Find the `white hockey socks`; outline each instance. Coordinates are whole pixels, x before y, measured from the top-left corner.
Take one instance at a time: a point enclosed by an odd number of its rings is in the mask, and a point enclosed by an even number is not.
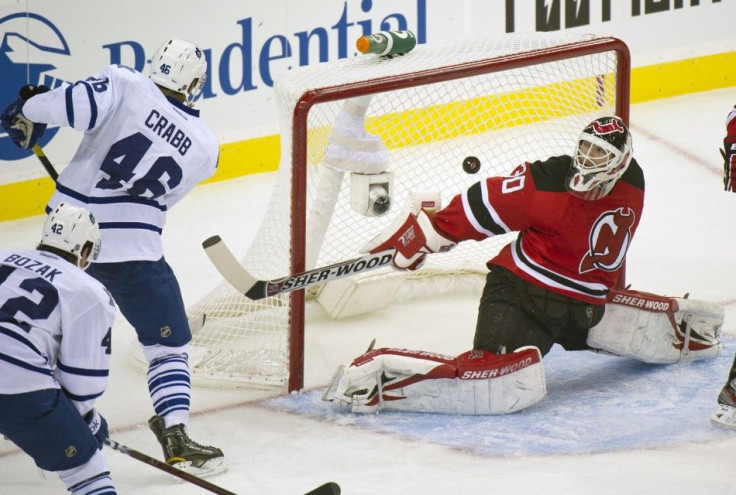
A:
[[[116,493],[103,451],[99,448],[87,462],[75,468],[59,471],[58,475],[60,479],[65,485],[68,491],[73,495],[112,494]]]
[[[357,358],[346,368],[341,366],[336,372],[330,385],[323,395],[323,399],[347,405],[352,412],[368,413],[385,409],[437,413],[483,415],[511,413],[526,408],[540,401],[547,394],[541,352],[535,347],[523,347],[510,354],[497,355],[486,351],[472,350],[455,357],[420,351],[384,348],[371,351]]]
[[[144,346],[144,354],[149,361],[148,380],[148,388],[156,415],[164,417],[166,427],[181,424],[188,425],[189,416],[191,386],[190,383],[190,374],[186,351],[189,347],[175,348],[166,348],[162,346]],[[165,352],[178,352],[174,354],[161,354]]]
[[[724,316],[724,308],[718,304],[682,298],[672,298],[639,291],[623,290],[612,290],[609,294],[604,316],[600,323],[589,330],[587,342],[592,348],[620,356],[631,357],[650,363],[670,363],[716,357],[722,352],[723,348],[720,337]]]

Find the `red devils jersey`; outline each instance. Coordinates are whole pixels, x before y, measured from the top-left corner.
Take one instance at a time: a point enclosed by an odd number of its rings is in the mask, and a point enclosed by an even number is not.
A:
[[[736,107],[729,112],[727,117],[726,122],[727,135],[729,138],[736,139]]]
[[[567,192],[565,185],[572,158],[566,155],[520,165],[508,177],[493,177],[477,183],[461,194],[454,197],[448,206],[435,215],[434,224],[439,232],[454,241],[475,240],[519,230],[519,236],[487,263],[503,266],[525,280],[552,291],[592,304],[604,304],[606,292],[616,283],[628,248],[641,217],[644,197],[644,179],[642,170],[633,158],[627,170],[607,196],[595,201],[584,200]]]
[[[733,151],[736,140],[736,107],[734,107],[729,113],[726,119],[726,128],[727,134],[724,140],[724,149],[726,152]],[[735,165],[731,164],[731,168],[733,169]],[[733,156],[730,153],[729,156]],[[730,159],[733,161],[733,158]]]

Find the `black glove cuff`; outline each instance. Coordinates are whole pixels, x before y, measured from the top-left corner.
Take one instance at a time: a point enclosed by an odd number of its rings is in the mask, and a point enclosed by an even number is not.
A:
[[[26,85],[20,88],[19,95],[21,100],[25,102],[32,97],[50,91],[50,88],[44,85],[37,86],[31,85]]]

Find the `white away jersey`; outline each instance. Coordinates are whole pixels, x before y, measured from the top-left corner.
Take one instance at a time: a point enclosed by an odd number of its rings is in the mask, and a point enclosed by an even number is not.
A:
[[[67,126],[84,131],[84,137],[72,161],[59,176],[55,193],[47,206],[47,213],[62,202],[86,206],[100,223],[102,244],[98,262],[114,262],[134,260],[159,260],[163,255],[161,237],[167,211],[197,184],[215,173],[220,148],[213,133],[199,118],[199,112],[165,96],[147,76],[124,66],[112,65],[99,74],[30,98],[23,106],[23,114],[32,121]]]
[[[72,264],[49,252],[33,250],[25,251],[0,251],[0,394],[15,394],[50,388],[63,388],[82,415],[90,410],[106,388],[109,370],[111,331],[115,315],[115,305],[108,291],[97,281]]]

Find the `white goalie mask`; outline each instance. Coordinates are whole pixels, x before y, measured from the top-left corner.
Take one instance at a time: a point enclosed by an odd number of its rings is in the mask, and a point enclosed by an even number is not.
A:
[[[627,169],[632,159],[632,141],[630,132],[622,120],[617,117],[603,117],[595,120],[584,128],[577,143],[566,185],[569,192],[586,200],[597,200],[607,195]]]
[[[101,243],[100,232],[98,223],[92,214],[85,208],[64,203],[60,203],[47,217],[43,227],[41,244],[52,247],[71,254],[77,258],[79,267],[85,271],[91,262],[96,260],[99,254]],[[89,245],[91,249],[86,262],[82,264],[82,253],[84,248]]]
[[[166,41],[160,46],[151,59],[150,79],[156,84],[186,96],[187,105],[192,106],[195,99],[203,89],[206,80],[207,62],[202,50],[193,43],[185,40],[172,38]]]

